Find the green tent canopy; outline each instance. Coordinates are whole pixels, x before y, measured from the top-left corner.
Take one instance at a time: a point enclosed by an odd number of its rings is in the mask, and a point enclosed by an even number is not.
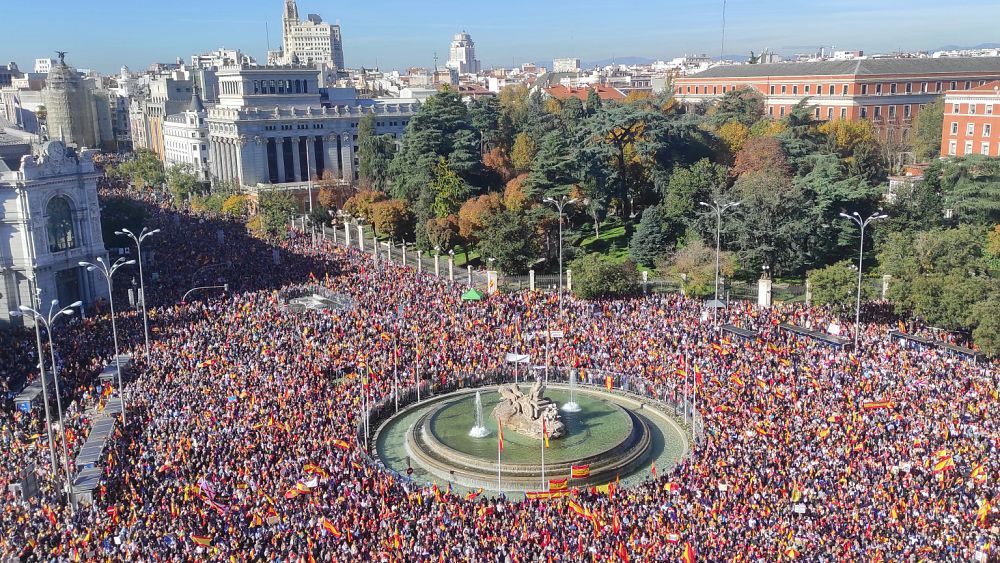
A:
[[[478,301],[483,299],[483,295],[473,288],[468,291],[463,293],[461,297],[463,301]]]

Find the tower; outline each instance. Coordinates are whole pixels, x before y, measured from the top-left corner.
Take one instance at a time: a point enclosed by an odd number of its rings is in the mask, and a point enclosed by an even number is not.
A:
[[[52,66],[46,80],[46,85],[43,91],[43,98],[47,112],[46,124],[49,138],[55,138],[58,134],[66,143],[80,147],[99,148],[98,128],[92,92],[81,79],[76,69],[66,64],[64,60],[64,53],[60,53],[59,62]]]
[[[285,0],[285,4],[283,16],[283,51],[286,55],[293,50],[290,42],[293,35],[293,28],[300,23],[296,1],[294,0]]]

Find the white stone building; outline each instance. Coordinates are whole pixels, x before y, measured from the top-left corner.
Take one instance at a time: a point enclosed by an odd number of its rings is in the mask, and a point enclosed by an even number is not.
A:
[[[268,51],[268,65],[287,65],[291,64],[320,65],[331,65],[340,71],[345,69],[342,39],[340,25],[324,22],[318,14],[309,14],[305,20],[300,20],[296,0],[285,0],[283,16],[283,39],[281,51]]]
[[[0,325],[11,321],[8,313],[22,305],[40,306],[33,298],[36,288],[40,289],[40,303],[45,304],[56,298],[65,306],[78,300],[89,306],[108,295],[106,281],[78,266],[80,261],[92,262],[99,256],[107,258],[101,231],[100,210],[96,186],[100,172],[94,169],[93,149],[76,150],[68,148],[59,140],[24,147],[21,155],[8,155],[0,161]]]
[[[176,164],[188,165],[191,171],[203,182],[210,181],[209,168],[209,142],[208,135],[207,112],[199,95],[195,93],[190,106],[184,112],[166,117],[163,124],[164,148],[164,162],[167,167]]]
[[[53,66],[54,66],[58,63],[55,59],[47,58],[40,58],[35,60],[34,67],[34,72],[42,74],[48,74]]]
[[[321,100],[316,73],[307,68],[294,67],[250,67],[219,71],[220,103],[208,110],[211,174],[214,181],[234,182],[252,191],[265,184],[285,185],[290,189],[306,186],[311,179],[322,176],[328,171],[336,178],[352,183],[357,177],[357,125],[367,112],[377,115],[376,130],[378,134],[391,134],[400,140],[409,120],[417,110],[420,104],[395,102],[391,100],[358,100],[354,89],[331,89],[326,91],[327,100]]]
[[[459,74],[478,74],[481,69],[480,61],[476,59],[475,48],[475,44],[470,35],[464,31],[455,35],[450,46],[450,54],[449,59],[445,66],[450,69],[454,70]]]
[[[579,72],[581,69],[581,60],[578,58],[562,58],[553,60],[553,72],[558,73],[568,73]]]

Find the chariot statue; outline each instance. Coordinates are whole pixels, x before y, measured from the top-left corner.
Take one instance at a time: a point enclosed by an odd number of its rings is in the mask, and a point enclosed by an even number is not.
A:
[[[535,380],[528,394],[524,394],[516,383],[500,386],[499,391],[501,400],[494,409],[492,414],[503,426],[526,436],[537,439],[543,439],[543,423],[549,438],[558,438],[566,434],[566,427],[554,402],[544,396],[545,385],[539,380]]]

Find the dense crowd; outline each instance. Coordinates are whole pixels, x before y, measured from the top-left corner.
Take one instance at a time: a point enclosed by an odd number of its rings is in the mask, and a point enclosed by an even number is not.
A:
[[[1000,470],[1000,404],[995,366],[948,356],[939,350],[901,347],[886,336],[898,323],[880,314],[864,325],[859,352],[840,350],[778,330],[780,321],[820,327],[837,320],[825,311],[796,306],[765,309],[743,304],[721,312],[720,320],[754,332],[753,340],[718,333],[703,315],[703,302],[674,295],[585,302],[566,297],[562,316],[556,295],[524,292],[463,303],[459,289],[430,275],[373,260],[371,255],[294,234],[278,245],[281,264],[274,265],[272,247],[247,236],[243,226],[174,213],[166,203],[147,195],[151,225],[164,231],[149,241],[159,279],[150,295],[153,342],[148,357],[141,346],[141,318],[129,311],[119,317],[119,331],[136,361],[136,375],[125,391],[128,424],[114,434],[95,504],[70,514],[52,477],[42,418],[4,410],[1,492],[27,460],[35,464],[43,490],[26,504],[8,494],[0,507],[0,554],[23,560],[434,561],[678,561],[686,551],[705,561],[920,561],[967,561],[997,538],[997,514],[991,510]],[[393,392],[392,359],[396,349],[402,379],[413,386],[419,357],[420,384],[431,390],[463,374],[501,369],[505,351],[524,353],[543,363],[545,341],[525,336],[550,327],[566,331],[549,352],[551,364],[616,373],[614,384],[657,397],[691,396],[696,380],[705,436],[685,460],[636,486],[604,494],[584,490],[568,499],[526,501],[482,496],[471,500],[393,476],[368,458],[354,438],[365,388],[375,402]],[[91,416],[108,398],[93,378],[113,351],[107,316],[100,313],[56,328],[68,432],[56,435],[74,448],[83,440]],[[319,285],[350,296],[357,306],[350,310],[292,312],[283,306],[277,290]],[[229,263],[218,272],[232,288],[230,295],[178,302],[205,265]],[[103,197],[132,197],[123,185],[102,185]],[[30,358],[33,340],[17,354]],[[838,320],[846,334],[854,327]]]

